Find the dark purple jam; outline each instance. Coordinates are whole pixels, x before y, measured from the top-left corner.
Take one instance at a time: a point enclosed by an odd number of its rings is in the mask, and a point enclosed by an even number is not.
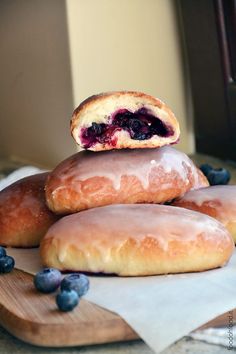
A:
[[[145,140],[150,139],[153,135],[157,135],[163,137],[168,137],[173,135],[174,133],[173,129],[165,124],[158,118],[148,113],[148,111],[144,108],[142,108],[137,111],[133,113],[125,109],[120,110],[113,115],[109,124],[98,124],[94,122],[92,124],[89,128],[83,128],[81,136],[81,140],[85,148],[88,148],[92,146],[97,143],[108,143],[115,147],[117,139],[113,136],[116,131],[125,130],[130,134],[131,139],[136,140]]]

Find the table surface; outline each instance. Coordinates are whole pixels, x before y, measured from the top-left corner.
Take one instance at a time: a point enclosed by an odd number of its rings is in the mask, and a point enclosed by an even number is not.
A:
[[[27,354],[31,353],[38,354],[74,354],[78,353],[83,354],[138,354],[153,354],[153,351],[141,340],[118,343],[106,344],[93,346],[64,348],[50,348],[36,347],[21,341],[11,335],[4,329],[0,326],[0,354],[10,354],[14,353],[21,354]],[[185,337],[180,340],[161,353],[164,354],[185,354],[189,353],[194,354],[198,354],[202,353],[207,354],[228,354],[229,350],[221,346],[206,343],[192,339],[188,337]],[[231,184],[236,184],[236,163],[229,162],[224,162],[218,159],[205,155],[197,154],[192,157],[198,166],[203,163],[210,163],[214,168],[225,167],[231,172]],[[19,161],[11,161],[8,159],[0,158],[0,178],[2,178],[14,170],[22,165]],[[236,349],[230,351],[236,353]]]
[[[154,352],[142,341],[132,341],[120,343],[105,344],[93,346],[65,348],[50,348],[36,347],[25,343],[13,337],[2,328],[0,326],[0,354],[31,354],[29,353],[38,354],[108,354],[153,354]],[[164,354],[214,354],[229,354],[229,350],[226,348],[220,346],[209,344],[188,338],[189,337],[185,337],[161,353]],[[236,352],[236,350],[231,350],[230,352]]]

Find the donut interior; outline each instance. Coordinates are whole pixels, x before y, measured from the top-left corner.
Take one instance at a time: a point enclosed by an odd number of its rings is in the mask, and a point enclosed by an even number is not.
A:
[[[150,139],[153,135],[157,135],[161,137],[169,137],[174,135],[174,131],[173,128],[164,123],[160,118],[156,117],[147,111],[144,107],[134,112],[131,112],[126,109],[120,109],[114,113],[112,115],[109,119],[107,124],[105,123],[100,123],[92,122],[91,127],[81,128],[81,142],[85,148],[89,148],[97,143],[101,143],[102,144],[107,143],[115,147],[117,140],[115,136],[115,132],[123,130],[129,133],[131,139],[136,140],[146,140]]]

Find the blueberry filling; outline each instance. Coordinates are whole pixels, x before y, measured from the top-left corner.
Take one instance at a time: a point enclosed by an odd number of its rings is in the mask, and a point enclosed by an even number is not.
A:
[[[94,122],[93,121],[92,126],[87,129],[87,133],[88,137],[100,136],[104,131],[106,127],[106,125],[104,124],[98,124]]]
[[[173,135],[174,133],[173,129],[165,124],[158,118],[147,112],[146,108],[142,108],[137,111],[133,113],[125,109],[120,110],[112,116],[110,124],[100,124],[93,122],[89,128],[83,128],[81,136],[81,140],[85,148],[88,148],[92,146],[97,143],[108,143],[114,146],[116,145],[116,140],[114,134],[116,131],[125,130],[130,134],[131,139],[136,140],[143,140],[150,139],[153,135],[157,135],[163,137],[168,137]]]

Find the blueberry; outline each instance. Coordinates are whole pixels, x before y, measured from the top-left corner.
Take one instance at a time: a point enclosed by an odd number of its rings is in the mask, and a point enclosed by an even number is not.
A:
[[[91,128],[90,126],[87,130],[87,135],[90,136],[95,136],[95,135],[97,136],[102,134],[105,126],[105,124],[98,124],[95,122],[93,122]]]
[[[200,165],[199,169],[200,167],[200,169],[206,177],[208,176],[209,172],[213,169],[212,166],[211,166],[208,164],[204,164]]]
[[[167,127],[160,119],[156,118],[152,123],[150,128],[153,135],[157,135],[163,137],[168,136],[169,132]]]
[[[143,115],[148,115],[148,110],[144,107],[141,108],[135,113]]]
[[[134,132],[139,132],[143,125],[143,123],[137,119],[130,119],[129,122],[129,128]]]
[[[0,258],[1,258],[6,256],[6,252],[5,248],[4,248],[0,246]]]
[[[34,278],[34,284],[37,290],[44,293],[50,293],[56,290],[60,285],[62,277],[60,271],[56,269],[52,268],[46,268],[36,274]]]
[[[15,265],[15,263],[14,259],[10,256],[4,256],[6,257],[1,257],[0,260],[0,273],[7,273],[11,272]]]
[[[76,291],[72,290],[64,290],[59,293],[58,293],[56,297],[56,301],[57,305],[60,310],[65,312],[73,310],[78,304],[79,302],[79,297]]]
[[[134,113],[127,111],[125,112],[121,115],[125,118],[132,118],[134,114]]]
[[[124,119],[120,120],[122,121],[117,122],[117,124],[115,124],[122,128],[128,128],[129,124],[129,120],[126,118]]]
[[[229,171],[224,168],[221,168],[217,169],[211,169],[208,173],[207,177],[210,184],[211,185],[223,185],[228,184],[229,181],[231,177]]]
[[[63,280],[61,284],[61,290],[72,290],[76,291],[79,297],[80,297],[86,294],[89,288],[89,281],[88,277],[83,274],[75,273],[72,274],[67,276],[63,279]]]
[[[116,125],[123,128],[127,128],[129,126],[129,122],[130,118],[134,117],[133,116],[133,113],[132,113],[128,111],[127,112],[119,113],[116,114],[112,123],[114,125]]]
[[[151,135],[150,133],[145,133],[141,131],[137,133],[135,133],[132,137],[132,139],[137,140],[143,140],[148,139],[152,136]]]

